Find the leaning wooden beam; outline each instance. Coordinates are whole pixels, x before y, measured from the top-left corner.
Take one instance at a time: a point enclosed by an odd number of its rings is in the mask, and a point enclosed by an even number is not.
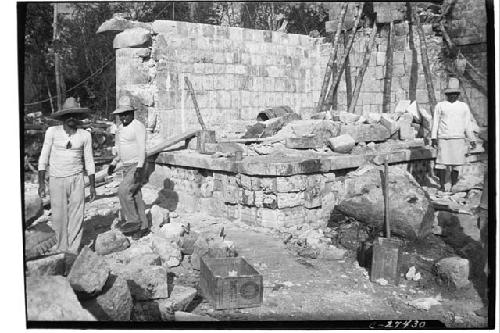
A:
[[[194,106],[197,117],[200,124],[202,128],[202,130],[206,130],[206,127],[201,115],[198,105],[193,88],[192,87],[191,83],[188,78],[189,77],[184,77],[185,81],[185,83],[191,96]]]
[[[332,74],[334,65],[337,58],[337,54],[339,46],[339,39],[343,24],[344,24],[346,12],[347,12],[348,4],[346,1],[342,5],[338,24],[337,29],[333,43],[334,44],[328,61],[326,70],[323,81],[319,99],[317,107],[317,112],[322,111],[323,106],[325,102],[330,81],[330,78]]]
[[[384,79],[384,86],[383,107],[383,112],[388,114],[391,110],[392,82],[393,73],[394,53],[394,23],[392,20],[390,23],[389,39],[386,54],[386,69]]]
[[[352,35],[347,47],[344,52],[344,57],[339,67],[331,86],[327,100],[330,100],[332,95],[337,91],[339,82],[343,72],[352,47],[360,20],[363,11],[364,5],[363,1],[359,6],[354,25]]]
[[[434,115],[434,109],[437,103],[431,74],[428,56],[427,51],[427,45],[424,33],[422,27],[420,23],[420,19],[416,9],[416,5],[412,3],[412,8],[414,20],[417,30],[420,42],[420,48],[423,68],[426,81],[426,85],[431,109],[431,114]]]
[[[351,103],[349,105],[347,113],[354,113],[356,104],[358,99],[364,76],[367,68],[370,61],[371,55],[372,50],[374,46],[375,38],[377,31],[377,24],[376,19],[373,24],[372,30],[369,43],[366,46],[365,52],[363,58],[362,65],[359,70],[356,78],[354,92],[353,90],[353,95]]]
[[[347,105],[351,105],[350,104],[352,100],[352,86],[351,73],[351,69],[349,61],[349,57],[346,58],[344,74],[345,76],[346,93],[347,101]],[[347,34],[344,34],[344,48],[348,47],[347,46]]]

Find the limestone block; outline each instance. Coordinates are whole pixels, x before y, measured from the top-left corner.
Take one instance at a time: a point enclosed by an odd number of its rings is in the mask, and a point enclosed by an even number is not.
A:
[[[410,124],[406,123],[401,123],[399,126],[399,136],[400,140],[411,140],[415,139],[415,133],[412,126]]]
[[[91,300],[82,302],[82,305],[99,320],[106,321],[110,320],[115,321],[126,321],[130,320],[133,306],[133,300],[126,280],[120,277],[112,276],[106,284],[102,294]]]
[[[355,141],[350,134],[344,134],[330,139],[329,138],[328,143],[331,149],[336,152],[343,153],[349,153],[355,145]]]
[[[436,265],[436,269],[439,279],[446,284],[459,289],[469,285],[470,281],[469,280],[469,260],[458,257],[448,257],[440,260]]]
[[[244,189],[242,192],[242,197],[241,195],[240,203],[244,205],[251,206],[255,205],[255,192],[250,190]]]
[[[129,239],[122,234],[119,230],[113,229],[98,235],[96,239],[95,246],[95,250],[97,254],[101,255],[105,255],[113,252],[117,252],[122,251],[129,247],[130,245]]]
[[[181,250],[178,244],[180,238],[168,238],[155,234],[152,237],[152,247],[153,251],[159,255],[162,261],[162,264],[168,267],[174,267],[179,265],[182,258]]]
[[[298,192],[294,193],[293,192],[289,193],[277,193],[276,196],[277,207],[280,209],[283,208],[293,207],[301,205],[304,203],[304,192]]]
[[[299,192],[305,190],[306,186],[305,177],[304,175],[292,175],[294,176],[286,177],[276,177],[276,191],[279,192]]]
[[[257,207],[253,207],[243,206],[241,207],[240,216],[241,222],[242,222],[248,225],[255,226],[257,222]]]
[[[150,30],[139,27],[135,27],[137,28],[128,29],[118,34],[113,41],[113,49],[141,47],[151,42],[151,35]]]
[[[399,129],[398,124],[397,122],[393,120],[390,116],[386,114],[382,114],[380,121],[380,123],[388,129],[390,135],[393,135]]]
[[[314,136],[304,136],[302,137],[296,137],[286,138],[285,141],[285,145],[287,148],[294,149],[313,149],[318,147],[318,139]]]
[[[411,101],[409,100],[399,100],[397,104],[394,112],[397,113],[405,113],[406,109],[411,105]]]
[[[42,258],[34,260],[30,260],[26,262],[26,275],[29,276],[55,275],[63,275],[65,272],[66,262],[64,253],[59,253],[61,254],[52,255]]]
[[[28,276],[26,279],[26,302],[27,320],[34,321],[95,321],[95,319],[87,310],[83,309],[66,278],[59,276]]]
[[[146,28],[147,29],[151,29],[151,24],[149,23],[135,21],[131,21],[123,18],[117,17],[113,17],[100,25],[96,33],[101,33],[109,31],[115,32],[118,31],[122,31],[133,28],[138,27]]]
[[[178,33],[177,24],[182,22],[179,22],[171,20],[154,20],[152,24],[152,28],[154,33],[157,34],[161,34],[168,37],[174,36]]]
[[[91,251],[89,247],[84,247],[74,262],[68,277],[71,286],[75,291],[90,294],[94,294],[101,291],[105,283],[109,276],[110,271],[109,267],[102,257]]]

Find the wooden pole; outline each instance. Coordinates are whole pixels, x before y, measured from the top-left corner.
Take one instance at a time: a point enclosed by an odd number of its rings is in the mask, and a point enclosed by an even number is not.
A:
[[[345,2],[342,5],[338,24],[337,29],[333,43],[333,48],[330,54],[320,93],[320,96],[317,107],[317,112],[321,112],[323,108],[327,94],[330,81],[330,78],[332,74],[335,61],[336,61],[339,44],[339,39],[342,27],[345,20],[345,17],[349,3]]]
[[[353,29],[353,33],[346,49],[345,50],[344,57],[338,71],[337,72],[335,78],[332,82],[331,88],[329,92],[329,96],[328,99],[331,99],[330,95],[334,94],[337,91],[339,82],[342,75],[341,75],[345,68],[348,57],[353,44],[362,13],[364,6],[364,1],[359,6],[356,18]]]
[[[195,109],[196,114],[199,122],[202,128],[202,130],[206,130],[206,126],[202,118],[198,105],[193,88],[192,87],[191,83],[188,78],[189,77],[184,77],[185,81],[185,83],[191,96]]]
[[[349,56],[348,58],[347,56],[345,64],[345,70],[344,70],[346,89],[347,105],[350,105],[352,100],[352,85],[351,72],[349,60]],[[346,50],[347,44],[347,34],[344,34],[344,47]]]
[[[417,30],[419,38],[421,55],[423,68],[426,81],[426,85],[429,99],[431,111],[431,115],[434,115],[434,109],[437,103],[431,74],[428,56],[427,51],[427,45],[424,33],[422,27],[420,23],[420,19],[416,9],[416,5],[412,4],[413,15]]]
[[[386,233],[386,238],[390,239],[391,237],[390,225],[389,204],[389,188],[388,190],[389,182],[389,174],[388,161],[388,157],[387,154],[384,158],[384,210],[385,212],[384,217]]]
[[[394,23],[392,20],[390,23],[389,40],[386,52],[386,71],[384,77],[384,88],[383,109],[383,113],[389,113],[391,105],[392,85],[393,68],[394,36]]]
[[[358,99],[364,76],[365,73],[371,58],[371,52],[374,46],[375,38],[377,31],[377,24],[376,20],[374,20],[372,29],[369,43],[366,46],[365,52],[363,58],[362,65],[359,70],[356,78],[354,92],[353,90],[353,95],[351,103],[349,104],[348,113],[354,113],[356,104]]]

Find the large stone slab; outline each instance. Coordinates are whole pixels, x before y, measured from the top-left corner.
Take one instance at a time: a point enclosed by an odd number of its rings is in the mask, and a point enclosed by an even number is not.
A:
[[[68,279],[72,287],[76,292],[80,292],[88,294],[94,294],[100,292],[105,284],[109,276],[110,268],[104,259],[92,251],[88,247],[84,247],[76,259],[68,276]]]
[[[161,259],[163,265],[166,265],[168,267],[174,267],[179,265],[182,258],[181,250],[178,244],[179,240],[165,237],[158,235],[152,235],[152,245],[153,251],[159,255]]]
[[[83,309],[72,289],[68,281],[63,276],[27,276],[26,281],[27,313],[27,319],[31,321],[95,321],[95,319],[87,310]]]
[[[134,27],[136,28],[128,29],[116,35],[113,41],[113,49],[141,47],[148,44],[151,40],[151,34],[150,30],[140,27]]]
[[[348,134],[344,134],[328,140],[328,142],[330,147],[334,152],[343,153],[350,153],[353,148],[355,144],[355,140]]]
[[[97,254],[101,255],[105,255],[113,252],[117,252],[122,251],[126,249],[130,246],[130,242],[127,237],[123,235],[124,234],[118,230],[114,229],[98,235],[95,244],[95,250]]]
[[[133,304],[133,300],[126,280],[120,277],[115,276],[111,276],[108,280],[102,294],[93,299],[83,302],[83,306],[99,320],[102,321],[130,321]]]
[[[381,124],[351,124],[347,125],[342,125],[340,128],[340,134],[349,134],[356,142],[376,142],[383,141],[387,140],[390,136],[389,130]]]
[[[167,270],[161,266],[134,266],[123,264],[113,266],[113,273],[127,280],[130,292],[135,301],[143,301],[161,298],[168,298]]]
[[[392,233],[408,239],[424,238],[431,233],[434,217],[434,210],[426,194],[413,177],[406,171],[396,167],[390,167],[388,192],[389,198],[390,222]],[[383,179],[382,172],[379,168],[371,167],[366,167],[347,174],[345,181],[345,198],[336,206],[336,210],[363,223],[371,225],[383,231],[384,219],[384,198],[382,190]]]
[[[114,17],[108,20],[107,20],[100,25],[96,33],[113,32],[118,32],[137,27],[141,27],[146,29],[150,29],[151,24],[143,22],[136,21],[132,21],[119,17]]]
[[[65,272],[66,262],[65,258],[65,254],[61,253],[61,254],[52,255],[42,258],[36,260],[26,261],[26,276],[43,275],[63,275]]]

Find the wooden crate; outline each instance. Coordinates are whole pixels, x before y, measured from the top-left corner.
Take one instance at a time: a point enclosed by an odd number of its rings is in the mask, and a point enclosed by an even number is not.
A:
[[[215,309],[231,309],[255,307],[260,306],[263,300],[263,276],[243,258],[202,258],[200,261],[200,288],[204,297],[210,302]],[[237,272],[236,276],[229,276],[231,271]]]

